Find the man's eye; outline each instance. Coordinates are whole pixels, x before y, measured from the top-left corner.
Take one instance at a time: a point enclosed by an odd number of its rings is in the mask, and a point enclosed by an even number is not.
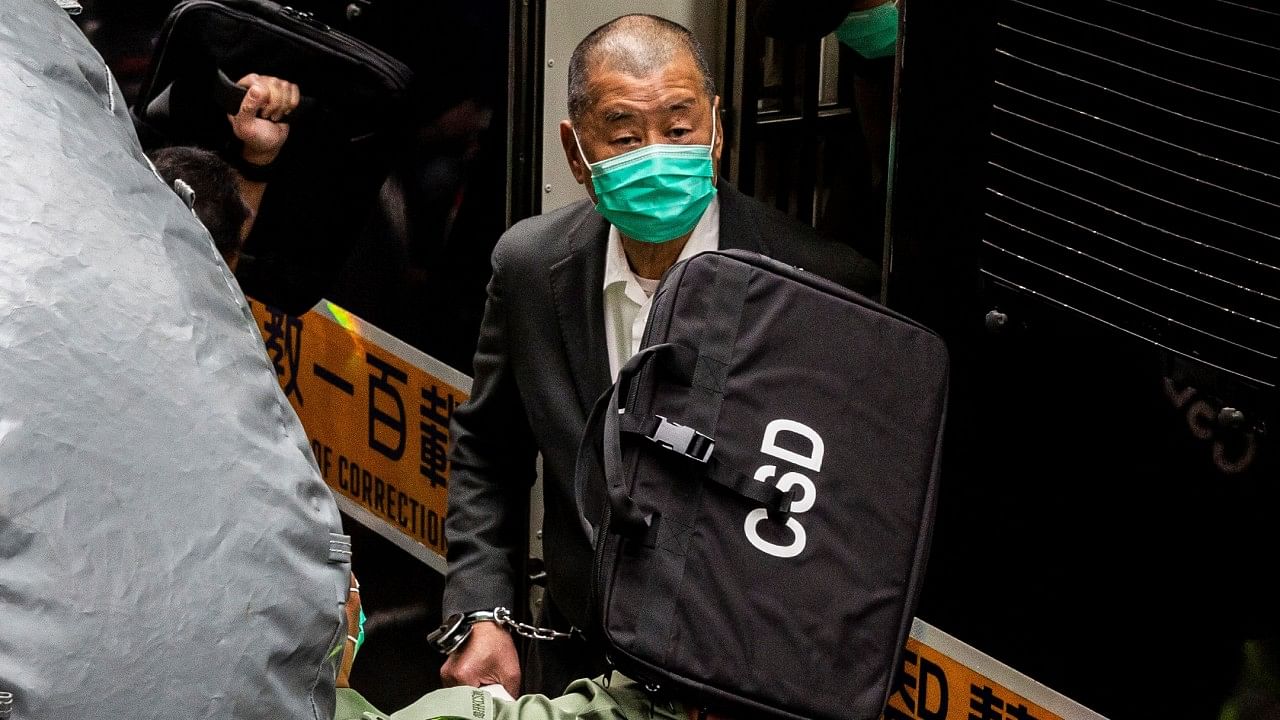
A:
[[[626,146],[638,142],[638,138],[631,136],[626,136],[612,140],[611,144],[618,146]]]
[[[669,135],[673,138],[677,139],[682,138],[686,136],[692,132],[692,130],[688,128],[674,128],[669,131]]]

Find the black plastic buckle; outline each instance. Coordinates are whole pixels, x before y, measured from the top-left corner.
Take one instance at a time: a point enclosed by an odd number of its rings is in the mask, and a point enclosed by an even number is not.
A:
[[[713,439],[693,429],[668,420],[665,416],[655,415],[659,422],[656,428],[647,437],[652,441],[663,447],[702,463],[706,463],[710,458],[713,452],[715,444]]]

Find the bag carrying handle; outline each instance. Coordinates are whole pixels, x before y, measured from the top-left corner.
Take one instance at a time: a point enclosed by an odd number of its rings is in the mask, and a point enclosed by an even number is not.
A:
[[[248,90],[235,82],[220,68],[214,66],[208,87],[208,91],[215,105],[226,114],[237,115]],[[141,113],[141,119],[150,124],[171,117],[174,83],[171,82],[149,102],[145,106]],[[303,95],[296,108],[281,119],[282,123],[312,122],[323,111],[323,105],[317,98]]]
[[[613,389],[611,385],[596,401],[588,417],[583,435],[580,440],[574,474],[574,495],[580,523],[589,543],[593,548],[595,544],[596,527],[588,516],[587,497],[588,473],[594,471],[598,473],[603,471],[603,460],[599,440],[602,434],[604,416],[613,398]]]
[[[248,89],[239,85],[228,76],[221,68],[215,68],[216,75],[212,87],[213,96],[220,108],[229,115],[234,115],[238,114]],[[280,123],[296,123],[300,121],[305,121],[319,110],[321,104],[316,98],[308,96],[303,96],[294,110],[281,118]]]
[[[766,508],[774,519],[785,521],[793,498],[792,491],[785,492],[747,476],[713,457],[714,440],[696,430],[674,423],[662,416],[639,417],[626,414],[626,399],[631,396],[633,383],[648,365],[657,361],[682,384],[691,384],[699,353],[686,345],[664,343],[643,349],[620,370],[618,380],[598,398],[588,418],[575,465],[575,497],[584,531],[590,541],[594,542],[596,529],[587,517],[587,474],[590,468],[603,471],[610,512],[610,530],[616,534],[633,536],[646,535],[651,545],[661,518],[660,513],[642,508],[630,495],[626,483],[621,450],[622,433],[638,435],[702,465],[698,475]]]
[[[633,381],[643,368],[659,356],[684,359],[690,367],[689,357],[696,358],[696,351],[691,348],[669,343],[646,347],[630,359],[619,372],[618,380],[598,398],[588,418],[575,465],[575,497],[584,531],[593,543],[596,529],[587,516],[587,496],[588,473],[591,468],[604,473],[611,516],[610,527],[620,534],[631,534],[652,529],[656,524],[659,514],[642,510],[628,492],[622,468],[619,415],[625,411],[625,399],[629,394]],[[686,365],[676,359],[671,365]]]

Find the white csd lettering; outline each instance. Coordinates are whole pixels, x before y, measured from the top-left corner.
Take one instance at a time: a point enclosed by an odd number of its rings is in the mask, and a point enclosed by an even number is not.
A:
[[[820,472],[824,454],[824,444],[817,432],[805,425],[795,421],[783,419],[775,419],[767,425],[761,448],[761,452],[779,459],[788,461],[814,472]],[[800,435],[811,442],[811,453],[807,456],[777,446],[776,440],[779,433],[785,431]]]
[[[807,536],[804,528],[794,516],[812,509],[816,501],[816,487],[808,477],[798,472],[791,471],[784,473],[775,486],[784,493],[798,486],[803,490],[801,496],[793,502],[786,525],[793,535],[790,543],[786,545],[771,543],[760,536],[757,525],[768,517],[768,512],[763,508],[752,510],[745,519],[744,530],[750,543],[759,550],[774,557],[789,558],[798,556],[805,548]],[[825,446],[820,436],[812,429],[800,423],[784,419],[776,419],[767,425],[761,448],[762,453],[794,464],[817,473],[821,470]],[[778,446],[777,439],[780,432],[790,432],[809,440],[811,450],[807,456]],[[765,482],[773,478],[777,472],[777,466],[770,464],[759,467],[753,476],[756,481]]]

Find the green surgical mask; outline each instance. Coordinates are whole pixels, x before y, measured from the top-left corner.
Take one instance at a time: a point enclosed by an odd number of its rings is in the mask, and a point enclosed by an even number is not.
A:
[[[594,163],[588,161],[574,129],[574,134],[581,156],[591,170],[593,187],[597,198],[596,210],[625,236],[646,243],[664,243],[693,231],[716,193],[712,158],[715,141],[715,113],[713,105],[713,128],[711,145],[652,144]]]
[[[365,640],[365,629],[366,617],[362,606],[359,610],[357,635],[353,636],[350,633],[352,629],[348,628],[348,633],[342,642],[337,643],[330,653],[330,658],[333,659],[339,658],[345,647],[346,640],[350,640],[354,642],[352,653],[352,661],[353,663]]]
[[[358,634],[356,638],[352,656],[353,662],[361,647],[364,643],[365,637],[365,629],[366,617],[362,607],[359,610],[359,627]]]
[[[837,29],[835,33],[840,42],[867,59],[877,59],[893,55],[896,49],[899,19],[898,0],[892,1],[866,10],[851,12]]]

